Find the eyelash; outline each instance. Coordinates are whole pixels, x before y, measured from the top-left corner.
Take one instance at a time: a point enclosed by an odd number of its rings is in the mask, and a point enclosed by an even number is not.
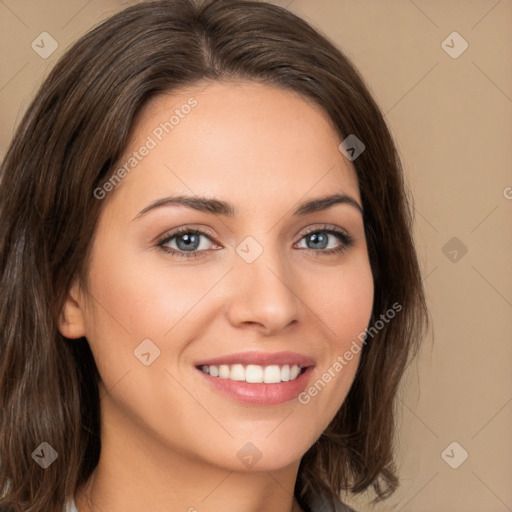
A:
[[[169,254],[183,258],[196,258],[201,256],[208,250],[182,251],[165,247],[165,244],[182,234],[192,234],[201,235],[209,238],[212,242],[217,243],[211,234],[203,231],[185,227],[166,233],[158,240],[157,245],[160,249]],[[316,254],[317,256],[324,255],[331,255],[340,254],[349,248],[354,244],[354,238],[345,231],[330,225],[325,225],[321,228],[313,228],[304,233],[299,241],[311,234],[326,233],[336,236],[341,243],[339,247],[332,249],[317,250],[313,249],[305,249]]]

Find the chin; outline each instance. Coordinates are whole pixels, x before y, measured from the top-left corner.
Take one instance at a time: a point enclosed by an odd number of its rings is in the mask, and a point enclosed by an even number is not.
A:
[[[241,440],[231,441],[232,449],[226,453],[220,454],[216,461],[223,460],[222,466],[231,471],[243,472],[266,471],[277,471],[299,463],[302,457],[312,444],[304,444],[304,437],[300,435],[296,435],[288,438],[289,446],[286,445],[285,440],[278,436],[271,440],[269,439],[275,434],[270,434],[266,440],[267,433],[260,438],[251,438],[246,436]],[[302,439],[301,444],[297,443],[297,439]]]

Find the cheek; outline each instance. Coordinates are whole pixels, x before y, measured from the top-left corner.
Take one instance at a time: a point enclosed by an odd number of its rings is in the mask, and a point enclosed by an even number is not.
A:
[[[353,382],[364,346],[362,341],[370,320],[373,305],[374,285],[369,259],[361,257],[337,272],[330,275],[330,279],[324,281],[323,294],[315,287],[311,287],[310,299],[315,306],[314,310],[321,318],[326,342],[320,365],[315,368],[308,388],[298,397],[298,401],[308,413],[318,418],[321,428],[326,428],[341,406]]]
[[[216,290],[212,290],[224,270],[198,265],[188,269],[185,262],[168,264],[165,258],[148,257],[144,252],[128,249],[120,250],[122,241],[109,244],[107,239],[103,239],[101,251],[94,252],[90,272],[93,312],[88,321],[88,333],[93,342],[103,340],[109,347],[130,348],[130,354],[142,340],[148,338],[164,345],[180,331],[183,336],[183,320],[202,323],[195,310],[203,312],[204,320],[215,312]],[[367,327],[373,303],[373,279],[368,259],[363,251],[356,251],[344,264],[334,268],[326,268],[320,273],[302,269],[305,279],[297,278],[301,285],[298,291],[299,299],[304,302],[305,323],[314,322],[319,319],[326,338],[330,343],[332,356],[342,350]]]
[[[90,276],[93,296],[91,313],[87,321],[87,335],[103,382],[126,412],[169,444],[179,440],[180,449],[195,451],[216,460],[235,450],[220,432],[215,447],[202,437],[203,431],[219,432],[219,426],[191,399],[191,395],[201,397],[202,390],[175,365],[181,360],[187,361],[187,345],[213,327],[228,299],[238,294],[238,287],[215,286],[230,267],[199,265],[187,269],[185,261],[181,265],[124,248],[120,242],[109,244],[103,238],[101,250],[93,254]],[[309,350],[320,359],[311,382],[307,402],[293,402],[297,412],[267,439],[267,433],[282,419],[272,417],[268,427],[252,420],[244,420],[220,399],[216,409],[227,429],[241,439],[251,435],[261,449],[275,455],[275,459],[296,457],[298,448],[305,451],[328,425],[346,397],[357,368],[358,353],[337,372],[335,366],[338,356],[343,356],[359,333],[367,327],[373,303],[373,283],[370,266],[363,253],[358,252],[335,267],[304,264],[296,269],[290,288],[297,292],[298,310],[305,340],[315,340]],[[147,337],[161,349],[161,355],[147,368],[134,357],[134,351]],[[299,431],[302,445],[286,448],[288,441],[297,437]],[[178,381],[186,383],[185,389],[169,375],[177,375]],[[327,371],[333,369],[335,378]]]
[[[128,248],[117,251],[106,242],[94,257],[90,272],[90,278],[92,285],[94,312],[95,320],[98,316],[103,326],[113,328],[116,332],[120,329],[135,342],[139,337],[149,337],[162,338],[184,314],[194,306],[211,284],[198,277],[196,273],[182,269],[172,269],[166,263],[164,258],[156,258],[151,254]]]
[[[354,259],[354,263],[340,268],[339,272],[331,272],[323,281],[322,288],[311,286],[310,288],[315,311],[322,319],[329,328],[326,331],[334,349],[341,350],[367,328],[372,311],[374,294],[374,284],[370,265],[367,258]]]
[[[104,237],[101,242],[101,250],[93,251],[90,270],[91,296],[86,323],[86,335],[105,383],[118,379],[128,370],[138,369],[141,365],[134,355],[143,341],[149,339],[161,353],[152,367],[173,366],[190,339],[194,337],[199,325],[209,320],[215,291],[211,291],[219,277],[219,269],[187,268],[185,262],[180,265],[170,263],[163,257],[159,257],[122,245],[122,241],[112,242],[113,237]]]

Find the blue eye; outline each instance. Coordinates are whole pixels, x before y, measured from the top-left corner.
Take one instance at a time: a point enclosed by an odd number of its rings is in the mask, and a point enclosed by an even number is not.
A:
[[[304,234],[302,240],[309,240],[313,245],[313,247],[306,247],[319,254],[335,254],[340,253],[352,246],[354,243],[354,239],[349,234],[342,230],[331,228],[319,229],[317,228]],[[335,247],[327,248],[329,244],[329,238],[335,237],[341,244]],[[315,250],[315,246],[321,250]]]
[[[159,242],[158,246],[168,253],[182,257],[196,257],[200,255],[198,254],[206,249],[199,250],[201,243],[201,237],[211,240],[210,236],[199,230],[191,229],[185,227],[175,231],[164,239]],[[176,244],[176,249],[166,246],[174,240]]]
[[[200,239],[204,238],[214,243],[211,235],[199,230],[183,227],[165,235],[156,245],[169,254],[183,258],[195,258],[200,256],[208,250],[208,243],[202,244]],[[305,240],[307,245],[306,249],[318,255],[329,255],[343,252],[354,244],[354,239],[345,231],[333,226],[325,226],[323,229],[315,228],[303,234],[300,241]],[[328,248],[330,238],[338,239],[339,245]],[[176,247],[169,247],[170,243],[174,243]]]

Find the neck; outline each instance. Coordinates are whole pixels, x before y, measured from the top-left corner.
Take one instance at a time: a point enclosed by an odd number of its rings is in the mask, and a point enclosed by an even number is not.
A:
[[[80,512],[127,512],[143,510],[164,510],[171,512],[256,512],[269,509],[275,512],[303,512],[293,495],[300,460],[287,467],[269,471],[258,471],[254,470],[235,471],[208,463],[193,454],[181,453],[166,447],[153,436],[146,434],[133,423],[127,427],[126,419],[121,423],[115,413],[102,414],[101,434],[102,444],[99,462],[88,482],[75,492],[75,504]]]

